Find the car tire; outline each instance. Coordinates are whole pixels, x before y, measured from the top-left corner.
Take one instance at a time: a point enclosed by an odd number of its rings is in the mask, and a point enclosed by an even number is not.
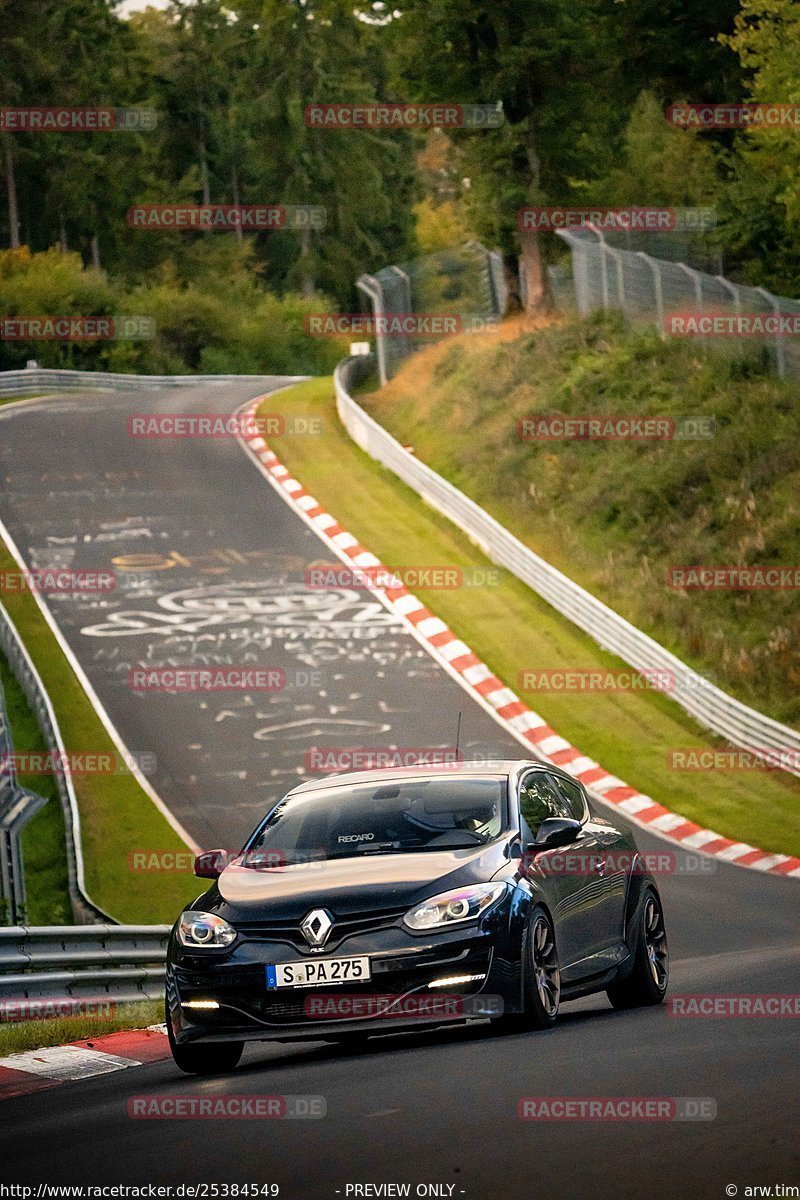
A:
[[[633,919],[631,931],[633,939],[629,944],[634,961],[632,970],[621,981],[610,986],[607,990],[607,995],[614,1009],[626,1009],[661,1004],[667,991],[669,971],[669,954],[662,907],[659,894],[653,886],[647,886],[643,891]]]
[[[560,972],[553,924],[549,915],[543,907],[536,905],[531,912],[523,935],[522,948],[524,1009],[520,1023],[526,1028],[541,1030],[551,1028],[557,1021],[560,1003]]]
[[[217,1075],[232,1072],[237,1066],[244,1050],[244,1042],[236,1042],[178,1045],[175,1040],[168,1005],[166,1019],[169,1047],[176,1066],[184,1073],[194,1075]]]

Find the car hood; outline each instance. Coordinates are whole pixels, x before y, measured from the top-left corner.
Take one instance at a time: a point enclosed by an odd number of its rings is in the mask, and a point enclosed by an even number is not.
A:
[[[373,855],[295,864],[271,869],[253,869],[233,863],[222,872],[217,885],[222,900],[241,911],[257,916],[262,908],[273,917],[289,919],[303,916],[311,905],[329,906],[339,915],[375,908],[390,908],[413,903],[431,893],[431,885],[442,891],[472,883],[488,881],[506,860],[505,844],[496,842],[489,846],[464,849]]]

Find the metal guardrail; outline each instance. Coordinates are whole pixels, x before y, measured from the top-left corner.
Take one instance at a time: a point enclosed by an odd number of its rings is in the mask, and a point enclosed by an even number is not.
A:
[[[119,1003],[163,997],[167,946],[170,926],[122,925],[93,925],[28,927],[18,926],[0,929],[0,1002],[27,1000],[107,1000]]]
[[[67,761],[66,750],[52,704],[39,675],[5,607],[0,602],[0,649],[4,654],[31,707],[48,750],[62,761]],[[69,773],[55,771],[54,776],[64,819],[69,895],[74,918],[79,921],[98,921],[114,923],[114,919],[95,904],[86,892],[81,837],[80,815],[72,778]]]
[[[6,709],[4,691],[0,684],[0,898],[4,910],[0,915],[0,920],[12,925],[26,919],[26,890],[21,835],[24,828],[32,818],[46,803],[46,798],[22,787],[19,783],[15,767],[13,740]]]
[[[723,691],[537,555],[472,500],[408,451],[354,401],[348,389],[375,368],[372,356],[348,358],[338,365],[334,376],[339,417],[354,441],[368,454],[388,468],[433,507],[445,515],[470,537],[490,560],[508,570],[589,635],[605,650],[612,652],[637,671],[670,671],[676,687],[668,694],[705,727],[734,745],[756,753],[769,751],[781,757],[780,766],[800,776],[800,732],[754,710]]]
[[[36,367],[15,371],[0,372],[0,396],[24,395],[28,393],[91,388],[117,388],[140,389],[144,387],[186,386],[252,380],[255,384],[265,379],[267,375],[219,375],[153,376],[61,369],[42,368]]]

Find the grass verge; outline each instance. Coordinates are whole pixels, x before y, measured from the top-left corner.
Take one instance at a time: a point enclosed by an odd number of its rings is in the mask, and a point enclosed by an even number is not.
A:
[[[18,778],[21,785],[45,797],[48,802],[32,819],[23,831],[21,840],[25,875],[27,910],[24,920],[31,925],[71,924],[72,917],[68,888],[68,878],[63,816],[53,775],[28,776],[21,773]],[[34,715],[4,656],[0,653],[0,683],[3,689],[6,712],[15,752],[44,751],[46,747]]]
[[[125,766],[118,774],[75,774],[74,781],[82,825],[82,841],[88,894],[97,904],[123,923],[171,923],[183,905],[202,889],[192,874],[132,871],[129,856],[133,850],[186,851],[186,846]],[[5,605],[53,703],[67,752],[115,755],[117,750],[51,631],[30,591],[10,591],[4,598]],[[4,543],[0,540],[0,572],[18,572],[18,566]],[[29,847],[35,856],[36,846]]]
[[[460,531],[354,444],[338,421],[331,379],[315,379],[281,392],[281,410],[288,415],[315,412],[324,419],[324,436],[270,438],[270,445],[301,482],[355,536],[387,565],[452,565],[498,573],[498,585],[437,591],[417,589],[418,596],[512,688],[517,689],[519,672],[526,669],[620,667],[619,660],[606,653],[515,578],[497,570]],[[674,748],[720,745],[663,693],[616,692],[575,694],[539,693],[527,701],[564,737],[615,774],[669,808],[724,835],[777,853],[800,854],[800,781],[782,772],[679,772],[667,767],[667,753]],[[441,733],[451,736],[454,725],[451,714],[438,714]]]
[[[800,559],[800,416],[796,383],[773,376],[762,346],[744,359],[679,338],[663,341],[655,328],[626,326],[617,316],[600,315],[588,320],[558,318],[531,330],[511,321],[495,335],[443,342],[412,357],[388,386],[364,400],[365,406],[401,443],[412,443],[418,456],[487,510],[533,550],[739,700],[800,729],[800,613],[797,586],[744,590],[684,590],[669,579],[671,568],[704,565],[782,566],[796,572]],[[665,419],[693,436],[624,440],[541,439],[534,421],[520,429],[521,420],[559,413],[575,418],[603,416]]]
[[[0,1059],[5,1056],[100,1036],[122,1030],[144,1028],[162,1022],[164,1018],[164,1007],[162,1001],[143,1001],[117,1006],[110,1014],[82,1015],[34,1021],[11,1022],[0,1025]]]

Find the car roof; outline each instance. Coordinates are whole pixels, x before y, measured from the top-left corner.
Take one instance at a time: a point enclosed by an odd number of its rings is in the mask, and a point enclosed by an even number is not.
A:
[[[460,764],[402,767],[389,767],[365,771],[347,772],[308,780],[293,788],[287,795],[293,796],[309,791],[320,791],[359,784],[386,783],[398,780],[428,779],[434,777],[451,777],[456,774],[463,778],[495,777],[500,776],[509,777],[532,767],[547,767],[545,763],[524,759],[513,760],[499,759],[472,763],[468,759]]]

